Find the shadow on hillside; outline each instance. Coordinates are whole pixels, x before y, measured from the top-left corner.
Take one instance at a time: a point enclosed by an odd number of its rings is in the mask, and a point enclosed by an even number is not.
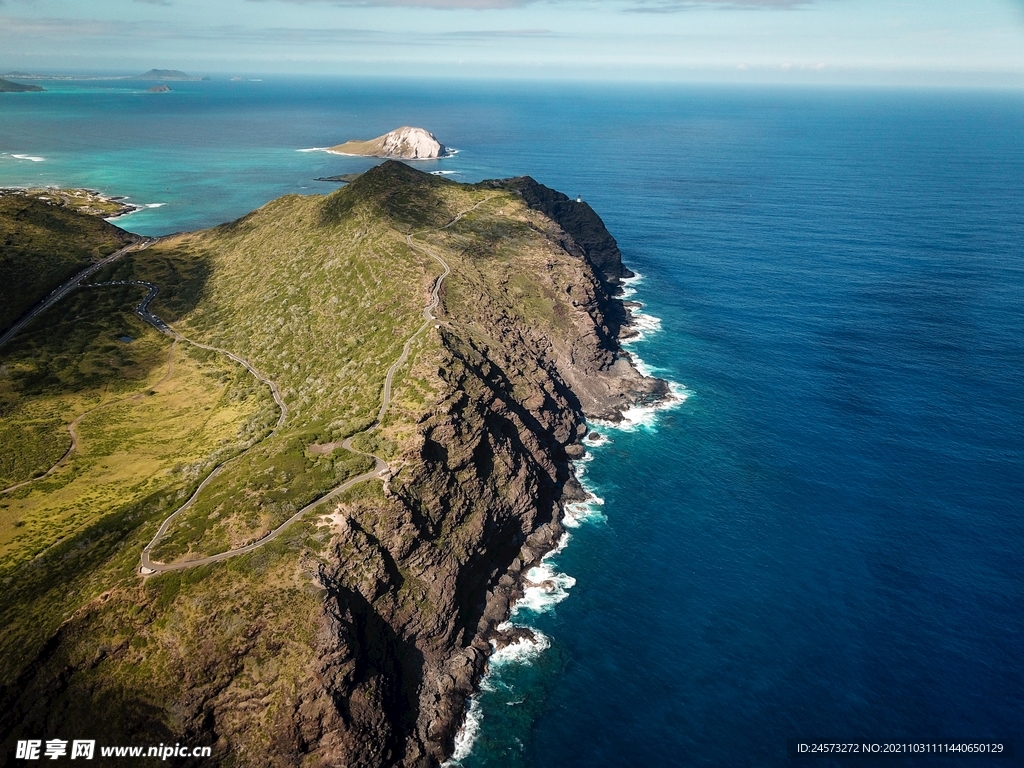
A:
[[[201,252],[193,252],[183,247],[149,249],[133,255],[123,262],[109,279],[135,279],[153,283],[159,287],[159,292],[151,307],[152,312],[166,322],[172,325],[193,311],[203,300],[212,271],[208,254]]]
[[[359,591],[349,588],[322,566],[319,576],[328,596],[325,607],[337,646],[324,653],[321,674],[325,687],[341,717],[352,730],[364,739],[377,739],[398,763],[404,754],[407,737],[415,731],[419,687],[423,678],[424,656],[412,641],[396,632]],[[365,700],[368,692],[379,697],[388,721],[383,723],[376,719],[376,707]]]
[[[453,215],[441,190],[453,182],[413,168],[398,161],[389,160],[363,173],[345,187],[334,192],[326,198],[321,209],[321,225],[332,225],[352,216],[361,209],[372,216],[383,216],[400,229],[408,230],[426,227],[440,227],[447,223]]]

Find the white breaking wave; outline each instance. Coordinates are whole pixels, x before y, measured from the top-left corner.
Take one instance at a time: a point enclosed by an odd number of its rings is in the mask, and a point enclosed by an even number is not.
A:
[[[454,740],[454,750],[451,758],[442,764],[442,768],[461,768],[461,761],[469,755],[479,733],[483,716],[478,696],[474,695],[469,700],[465,720],[462,727],[457,733]]]
[[[622,346],[629,346],[645,339],[652,334],[659,332],[662,328],[662,322],[660,318],[648,314],[641,311],[642,307],[628,307],[630,318],[629,327],[637,334],[621,340]]]
[[[641,274],[634,272],[634,277],[620,279],[622,291],[619,298],[625,300],[636,294],[636,286],[642,282],[643,278]]]
[[[17,159],[22,160],[26,160],[34,162],[41,162],[45,161],[45,158],[40,156],[35,156],[24,154],[12,154],[11,157]]]
[[[568,598],[570,589],[576,584],[576,580],[572,577],[554,570],[551,566],[542,561],[540,565],[531,568],[526,574],[527,584],[524,589],[523,597],[516,603],[511,613],[514,618],[524,611],[530,611],[536,614],[545,613],[551,610],[554,606]]]
[[[309,152],[328,152],[330,148],[324,147],[316,147],[312,148],[307,148],[295,150],[298,152],[308,153]]]
[[[546,561],[563,550],[571,537],[565,532],[555,548],[541,559],[541,563],[527,572],[523,597],[513,605],[510,618],[516,616],[520,610],[527,610],[536,614],[548,611],[555,605],[568,597],[568,590],[577,583],[571,576],[554,571]],[[545,650],[550,647],[550,640],[540,631],[532,627],[526,627],[533,635],[533,639],[524,636],[500,649],[495,648],[488,661],[488,669],[480,684],[480,692],[490,692],[501,686],[500,671],[510,665],[530,664]],[[484,715],[478,693],[469,699],[465,721],[456,735],[452,756],[441,768],[461,768],[461,761],[470,754],[474,743],[479,734]],[[510,620],[497,626],[498,631],[504,631],[516,626]]]
[[[596,420],[592,423],[605,429],[632,432],[640,428],[654,429],[659,412],[676,408],[688,399],[691,392],[681,385],[669,381],[670,395],[656,404],[633,406],[622,413],[622,420],[618,422]]]
[[[488,661],[488,671],[479,685],[482,692],[495,691],[497,676],[505,666],[532,663],[543,651],[550,647],[550,640],[538,630],[529,628],[534,636],[533,640],[524,637],[499,649],[494,650]],[[452,757],[442,764],[442,768],[461,768],[461,761],[468,757],[479,734],[484,716],[478,694],[469,698],[465,720],[455,737]],[[510,622],[505,622],[496,627],[500,631],[511,629],[514,625]]]
[[[440,170],[436,171],[430,171],[431,175],[447,176],[448,175],[459,175],[463,172],[452,170]]]
[[[541,562],[526,573],[523,597],[513,605],[510,618],[525,610],[537,614],[546,613],[569,596],[569,591],[576,583],[576,579],[553,568],[549,561],[565,549],[571,538],[567,530],[554,549],[542,558]],[[532,627],[528,627],[534,635],[534,639],[523,638],[493,653],[489,660],[488,670],[480,684],[481,692],[492,692],[503,685],[498,674],[505,665],[532,663],[550,644],[550,639]],[[606,430],[633,431],[640,427],[653,428],[658,412],[676,407],[685,401],[690,393],[679,384],[669,381],[670,395],[654,405],[632,407],[623,412],[621,423],[596,420],[592,423]],[[585,481],[586,464],[595,457],[588,451],[582,458],[572,462],[577,478],[587,494],[586,500],[565,504],[563,524],[566,528],[577,528],[586,522],[606,522],[607,518],[600,509],[604,502]],[[484,714],[478,693],[469,699],[465,722],[456,736],[453,755],[441,768],[462,768],[462,760],[469,756],[481,729]],[[626,345],[641,341],[647,336],[661,330],[661,319],[638,311],[640,307],[629,307],[632,324],[638,335],[622,342]],[[641,282],[642,275],[623,280],[623,299],[636,294],[634,286]],[[604,434],[595,440],[584,439],[584,444],[589,450],[612,442]],[[631,351],[634,365],[645,375],[652,375],[652,369]],[[507,629],[514,625],[510,622],[499,625],[498,629]]]
[[[145,204],[144,208],[157,208],[162,207],[167,204],[163,203],[153,203],[151,204]]]
[[[600,509],[605,503],[604,499],[599,497],[585,479],[586,469],[586,464],[593,459],[593,453],[588,453],[581,459],[572,461],[577,479],[588,496],[584,501],[567,503],[564,510],[563,525],[568,528],[577,528],[586,523],[607,523],[607,518]],[[605,437],[600,441],[587,441],[589,445],[595,446],[612,442]]]
[[[535,629],[529,628],[534,636],[532,640],[530,638],[524,637],[493,652],[488,663],[492,669],[511,664],[531,663],[545,650],[549,648],[551,643],[547,636]],[[515,626],[510,622],[504,622],[497,627],[498,631],[505,631],[511,629]]]
[[[622,431],[634,431],[641,427],[653,429],[659,412],[677,407],[687,399],[692,392],[676,382],[668,381],[670,393],[664,400],[652,405],[634,405],[622,413],[622,420],[618,422],[595,420],[595,424],[607,429],[614,429]],[[662,322],[660,318],[641,311],[644,305],[637,302],[637,306],[626,306],[630,317],[629,325],[636,333],[632,336],[621,341],[622,346],[628,349],[633,365],[642,375],[650,377],[656,376],[662,370],[646,363],[635,351],[632,346],[647,339],[662,330]],[[623,278],[623,299],[633,295],[637,292],[634,287],[642,281],[643,276],[638,274],[631,278]]]

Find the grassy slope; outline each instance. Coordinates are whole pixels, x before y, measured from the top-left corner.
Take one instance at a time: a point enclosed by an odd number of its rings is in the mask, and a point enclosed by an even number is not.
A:
[[[379,138],[372,140],[364,141],[356,140],[352,140],[330,147],[330,151],[351,155],[374,156],[379,156],[383,150],[383,140]]]
[[[0,303],[0,330],[5,330],[25,312],[57,286],[93,260],[109,254],[132,241],[132,236],[101,219],[27,196],[12,194],[0,196],[0,281],[4,293],[4,301]]]
[[[443,224],[474,202],[470,191],[394,164],[390,172],[402,174],[401,185],[386,171],[366,174],[329,198],[292,196],[279,199],[233,224],[182,237],[138,254],[113,271],[114,276],[131,273],[169,287],[154,304],[154,311],[191,337],[244,355],[278,385],[289,407],[289,418],[280,433],[221,474],[189,513],[180,517],[155,555],[168,560],[187,553],[210,554],[261,538],[303,506],[369,464],[340,449],[320,456],[310,448],[333,444],[369,425],[376,413],[386,372],[422,319],[422,310],[441,266],[405,243],[405,232]]]
[[[241,353],[279,384],[292,412],[281,433],[229,467],[166,541],[162,555],[173,558],[188,550],[211,551],[256,535],[309,495],[332,486],[345,471],[343,452],[315,453],[368,424],[377,409],[385,372],[416,327],[440,266],[405,241],[408,232],[443,255],[454,270],[445,286],[443,312],[482,348],[502,346],[470,321],[482,311],[514,318],[520,327],[557,328],[568,334],[566,287],[574,273],[538,231],[548,226],[511,194],[452,184],[390,163],[327,198],[283,198],[233,224],[177,239],[134,255],[110,270],[108,277],[140,277],[163,286],[153,310],[193,338]],[[271,545],[226,563],[139,582],[133,574],[140,548],[170,507],[155,493],[91,529],[83,553],[71,539],[47,551],[33,568],[8,573],[18,587],[0,620],[12,623],[11,639],[30,651],[41,646],[59,617],[82,605],[50,663],[54,669],[78,669],[59,700],[50,700],[51,712],[67,707],[65,727],[96,721],[89,708],[102,699],[110,726],[162,738],[181,725],[182,698],[217,701],[220,733],[236,733],[231,752],[238,764],[262,764],[268,739],[288,728],[297,690],[317,667],[309,632],[323,612],[311,575],[331,533],[313,515]],[[438,407],[442,352],[439,336],[432,330],[417,339],[410,362],[397,376],[392,409],[382,430],[359,441],[394,458],[396,469],[416,455],[417,425]],[[379,538],[395,534],[379,483],[366,483],[345,495],[347,513]],[[405,585],[394,598],[413,612],[430,610],[417,574],[403,570]],[[26,658],[22,650],[4,662],[2,681]],[[435,230],[478,202],[482,204],[448,231]],[[435,545],[452,546],[462,534],[444,530]]]
[[[145,293],[136,286],[79,289],[45,314],[0,351],[0,489],[42,474],[64,455],[71,443],[67,424],[86,413],[78,425],[79,448],[49,476],[0,496],[0,621],[6,628],[0,648],[1,670],[24,659],[103,579],[108,560],[145,521],[170,512],[217,456],[237,452],[242,444],[268,429],[277,413],[268,391],[239,366],[219,356],[176,345],[170,372],[171,341],[138,319],[130,310]],[[87,241],[87,226],[73,231],[72,246],[87,254],[108,249],[107,227],[93,227],[99,238]],[[0,216],[0,225],[20,241],[32,240],[36,220]],[[130,572],[139,555],[136,550],[125,564]],[[3,306],[13,291],[4,283]],[[118,339],[125,334],[135,338],[129,345]],[[30,230],[23,238],[18,224]]]

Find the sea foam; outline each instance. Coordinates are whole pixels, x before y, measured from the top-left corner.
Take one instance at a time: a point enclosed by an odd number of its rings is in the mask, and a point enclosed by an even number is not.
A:
[[[498,626],[499,631],[516,626],[511,620],[518,618],[533,633],[533,639],[525,637],[493,652],[488,663],[488,669],[480,684],[480,693],[491,693],[500,689],[512,690],[502,679],[502,669],[512,665],[531,664],[550,644],[550,640],[541,632],[527,623],[530,615],[545,614],[568,597],[576,579],[555,569],[552,560],[565,549],[571,539],[570,533],[566,530],[556,546],[525,574],[523,595],[512,607],[509,621]],[[576,476],[586,493],[585,500],[565,504],[562,523],[566,528],[576,529],[587,523],[608,522],[601,508],[605,503],[586,480],[586,465],[595,458],[592,450],[612,441],[603,433],[597,440],[585,439],[584,444],[588,450],[583,457],[572,462]],[[604,430],[633,431],[640,427],[653,428],[659,412],[675,407],[684,402],[689,392],[679,384],[669,382],[670,395],[654,405],[634,406],[623,412],[621,422],[593,421]],[[455,738],[453,755],[442,768],[462,768],[462,761],[469,756],[480,733],[485,714],[479,693],[469,698],[465,721]],[[624,346],[634,344],[661,330],[661,319],[639,311],[643,305],[629,309],[636,336],[622,342]],[[642,275],[623,280],[622,299],[636,294],[635,286],[642,281]],[[630,350],[634,366],[645,375],[650,376],[655,369]]]
[[[35,156],[24,154],[12,154],[11,157],[17,159],[22,160],[26,160],[34,162],[41,162],[45,161],[45,158],[40,156]]]
[[[488,661],[488,671],[481,682],[480,687],[481,692],[492,692],[500,688],[510,691],[512,689],[501,681],[501,670],[509,666],[532,663],[544,650],[550,647],[550,640],[538,630],[530,628],[534,639],[524,637],[499,649],[494,650]],[[480,733],[484,714],[479,694],[469,697],[465,720],[455,737],[452,757],[442,764],[442,768],[461,768],[463,760],[470,755],[473,746]],[[515,626],[510,622],[504,622],[498,626],[498,630],[507,630]]]
[[[527,580],[522,598],[515,603],[511,613],[511,617],[516,617],[526,611],[536,614],[545,613],[551,610],[554,606],[568,598],[570,589],[576,584],[576,580],[571,576],[557,571],[549,564],[543,561],[540,565],[531,568],[526,575]]]
[[[564,508],[563,525],[568,528],[578,528],[585,523],[607,523],[607,518],[601,510],[605,502],[599,497],[588,483],[585,477],[586,471],[586,464],[593,459],[593,453],[587,453],[583,458],[573,461],[574,470],[577,478],[587,495],[583,501],[567,503]],[[612,442],[605,437],[598,441],[587,441],[588,445],[592,447]]]
[[[655,431],[657,419],[660,412],[673,409],[685,402],[692,393],[680,384],[668,381],[670,393],[663,399],[651,405],[639,405],[633,406],[622,412],[622,420],[617,422],[601,420],[594,420],[592,424],[607,430],[615,430],[627,432],[632,432],[642,428]]]
[[[509,688],[502,681],[502,670],[511,665],[530,664],[550,646],[550,641],[542,632],[528,625],[516,625],[510,620],[527,611],[535,615],[550,611],[554,606],[568,597],[568,590],[577,583],[575,579],[554,569],[549,560],[564,550],[570,539],[569,533],[564,533],[555,548],[541,559],[541,563],[527,571],[523,595],[513,606],[509,621],[501,623],[496,629],[503,631],[519,626],[529,629],[534,637],[523,637],[499,649],[492,643],[493,651],[488,660],[488,669],[480,684],[480,692],[492,692],[500,688]],[[469,698],[465,721],[456,735],[452,757],[443,764],[444,768],[458,768],[462,765],[461,761],[469,755],[479,734],[484,715],[478,694]]]
[[[692,393],[682,385],[668,380],[669,394],[663,399],[651,405],[634,405],[623,412],[621,421],[594,420],[592,424],[607,430],[615,430],[631,432],[641,428],[654,430],[659,412],[672,409],[682,404]],[[662,330],[662,323],[660,318],[641,311],[645,306],[638,302],[633,302],[634,306],[626,306],[630,317],[630,327],[636,334],[621,341],[622,346],[628,351],[634,367],[644,376],[653,377],[658,375],[662,369],[648,364],[640,357],[632,347]],[[643,276],[636,273],[633,278],[626,278],[622,280],[623,285],[621,298],[626,299],[636,294],[635,286],[642,282]]]
[[[456,735],[454,741],[454,750],[451,758],[442,764],[442,768],[461,768],[463,759],[468,757],[479,734],[483,716],[482,709],[478,696],[474,696],[469,699],[464,723]]]

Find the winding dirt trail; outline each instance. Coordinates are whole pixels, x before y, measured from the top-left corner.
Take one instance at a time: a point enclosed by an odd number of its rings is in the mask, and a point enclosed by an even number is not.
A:
[[[358,483],[385,476],[389,470],[387,463],[376,455],[358,450],[351,444],[356,436],[371,432],[380,426],[390,404],[395,374],[408,360],[413,344],[419,335],[437,320],[434,313],[440,303],[440,291],[444,281],[452,272],[447,262],[428,247],[414,242],[411,234],[406,236],[406,242],[412,248],[430,256],[440,264],[443,271],[434,281],[430,301],[423,311],[424,323],[406,340],[399,358],[388,368],[382,393],[382,401],[374,422],[364,430],[345,439],[341,444],[345,450],[374,459],[374,468],[349,479],[301,509],[264,537],[247,545],[203,558],[172,563],[163,563],[152,560],[150,552],[166,534],[173,521],[191,507],[204,489],[231,463],[239,459],[278,431],[287,418],[288,408],[276,384],[257,369],[246,359],[230,351],[195,341],[181,334],[149,310],[149,305],[159,292],[159,287],[152,283],[136,280],[83,284],[84,279],[129,252],[146,248],[157,240],[148,238],[133,244],[90,266],[56,289],[0,338],[0,346],[6,343],[34,318],[51,307],[73,290],[80,287],[100,287],[116,285],[136,285],[148,288],[148,294],[136,307],[135,314],[158,330],[174,339],[169,352],[167,373],[155,386],[162,384],[172,375],[175,346],[180,341],[199,348],[225,355],[241,365],[260,382],[268,386],[279,409],[279,417],[274,429],[258,442],[241,453],[216,466],[200,484],[190,498],[164,520],[154,536],[142,551],[140,572],[144,575],[187,569],[217,562],[250,552],[272,541],[308,512],[336,497]],[[68,426],[72,442],[66,454],[44,474],[2,490],[0,494],[15,490],[51,474],[64,464],[78,447],[76,428],[84,418],[102,408],[143,396],[144,391],[96,407],[76,417]],[[490,196],[459,213],[439,230],[446,230],[495,196]]]
[[[423,311],[424,322],[406,341],[400,355],[387,371],[383,389],[381,406],[373,423],[362,431],[345,439],[341,444],[344,449],[373,459],[375,464],[373,469],[349,479],[301,509],[264,537],[245,546],[202,558],[171,563],[162,563],[151,559],[152,550],[166,534],[173,521],[191,506],[208,483],[214,479],[227,464],[222,464],[213,470],[185,503],[165,519],[151,541],[142,550],[140,572],[145,575],[181,570],[219,562],[238,555],[246,554],[276,539],[291,525],[313,509],[329,501],[355,485],[374,478],[383,478],[389,470],[387,463],[377,455],[357,450],[352,443],[355,437],[371,432],[380,426],[391,402],[393,381],[396,373],[407,361],[416,338],[433,323],[437,321],[434,312],[440,304],[440,291],[444,281],[452,272],[447,262],[428,247],[414,242],[411,234],[405,237],[409,246],[430,256],[442,266],[442,274],[435,279],[429,302]],[[276,430],[284,421],[287,411],[275,384],[261,375],[247,361],[228,351],[194,342],[179,334],[147,309],[158,290],[156,286],[146,283],[151,289],[151,293],[137,309],[137,313],[160,330],[202,348],[223,353],[245,366],[255,377],[270,387],[282,411]],[[441,229],[448,229],[468,214],[490,200],[492,196],[459,213]],[[240,458],[243,452],[229,461]]]

